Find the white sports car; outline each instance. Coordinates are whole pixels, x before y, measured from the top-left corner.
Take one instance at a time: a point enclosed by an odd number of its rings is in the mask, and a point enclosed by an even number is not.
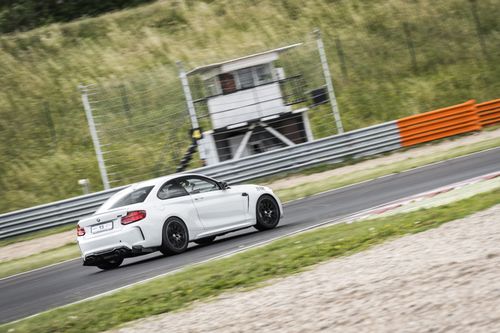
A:
[[[118,192],[111,197],[90,217],[80,220],[77,226],[77,240],[83,257],[83,265],[96,266],[102,269],[112,269],[118,267],[125,258],[153,252],[158,250],[167,255],[180,253],[186,250],[190,241],[199,244],[209,244],[219,235],[253,226],[260,231],[275,228],[283,214],[283,209],[278,197],[267,187],[252,185],[229,186],[224,182],[220,182],[208,177],[196,174],[185,174],[164,177],[138,183]]]

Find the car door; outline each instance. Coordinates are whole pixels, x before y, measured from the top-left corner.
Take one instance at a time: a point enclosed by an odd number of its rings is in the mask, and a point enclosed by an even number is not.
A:
[[[199,176],[187,176],[179,182],[191,196],[201,221],[207,231],[213,231],[240,227],[249,223],[249,216],[247,210],[247,194],[240,191],[230,189],[222,189],[219,183],[211,179]]]
[[[175,216],[181,218],[185,223],[189,230],[190,236],[192,236],[205,231],[205,229],[199,218],[198,214],[191,197],[184,187],[179,184],[179,179],[172,179],[161,186],[157,193],[157,208],[160,210],[158,218],[163,221],[170,216]]]

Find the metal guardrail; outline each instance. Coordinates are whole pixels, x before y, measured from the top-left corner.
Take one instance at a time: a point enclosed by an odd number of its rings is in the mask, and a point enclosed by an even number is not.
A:
[[[396,122],[394,121],[329,137],[314,141],[283,148],[233,161],[228,161],[215,165],[187,171],[204,174],[232,183],[237,183],[282,172],[295,170],[324,163],[337,163],[350,158],[357,158],[385,152],[397,149],[401,147],[399,132]],[[112,195],[127,186],[116,188],[21,210],[0,215],[0,239],[57,226],[68,224],[76,224],[78,220],[95,212],[100,205]]]
[[[476,106],[481,126],[487,126],[494,125],[500,123],[500,99],[496,99],[478,104]]]
[[[11,212],[0,215],[0,239],[35,231],[67,224],[75,223],[84,216],[90,215],[96,211],[100,205],[112,195],[125,187],[120,187],[109,190],[98,192],[51,203]]]
[[[237,183],[282,172],[289,171],[324,163],[335,163],[343,161],[348,158],[354,158],[371,155],[401,148],[399,130],[395,122],[390,122],[325,138],[310,142],[283,148],[260,154],[246,157],[233,161],[228,161],[215,165],[192,170],[190,172],[202,173],[212,177],[224,180],[230,183]]]
[[[397,122],[400,132],[402,145],[405,147],[435,140],[463,133],[481,130],[481,123],[476,108],[475,99],[470,101],[460,104],[419,114],[414,115],[399,119]]]

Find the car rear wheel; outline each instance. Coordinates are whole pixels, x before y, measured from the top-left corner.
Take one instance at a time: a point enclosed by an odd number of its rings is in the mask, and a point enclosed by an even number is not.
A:
[[[275,199],[268,195],[263,195],[258,199],[256,207],[256,218],[257,222],[255,228],[261,231],[270,229],[274,228],[278,225],[280,218],[280,214],[279,207]]]
[[[216,236],[208,236],[210,237],[206,237],[194,240],[194,244],[195,243],[199,245],[206,245],[210,244],[215,240]]]
[[[112,259],[108,259],[104,260],[97,265],[98,268],[102,270],[108,270],[118,268],[122,263],[124,259],[122,258],[114,258]]]
[[[186,226],[184,222],[180,219],[176,217],[168,218],[163,227],[163,237],[162,244],[159,250],[165,255],[169,255],[178,254],[183,252],[187,249],[189,240],[188,231]]]

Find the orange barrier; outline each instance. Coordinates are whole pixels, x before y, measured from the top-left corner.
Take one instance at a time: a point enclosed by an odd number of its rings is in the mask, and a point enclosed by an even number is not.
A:
[[[457,105],[420,114],[407,117],[397,120],[397,124],[400,131],[401,142],[403,147],[410,146],[466,132],[481,130],[481,124],[476,107],[475,100],[470,101]]]
[[[500,98],[495,100],[489,101],[478,104],[476,106],[479,118],[480,124],[483,126],[493,125],[500,122]]]

